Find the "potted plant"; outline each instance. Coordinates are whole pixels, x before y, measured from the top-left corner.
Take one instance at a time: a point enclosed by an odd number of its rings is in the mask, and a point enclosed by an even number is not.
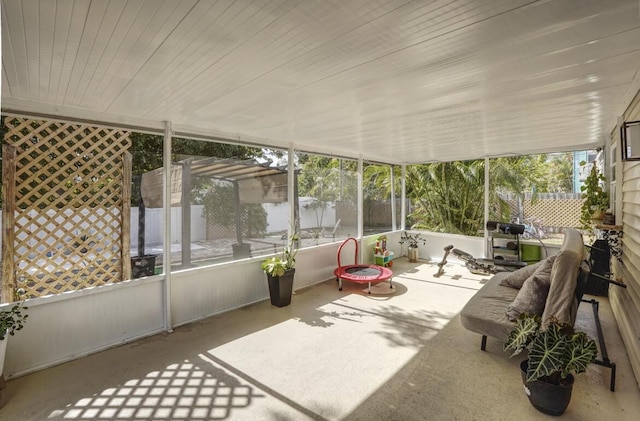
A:
[[[524,348],[528,349],[528,359],[521,362],[520,366],[525,390],[532,405],[543,413],[551,415],[561,415],[567,407],[570,401],[574,377],[572,373],[577,374],[586,371],[587,365],[593,361],[597,355],[597,344],[583,332],[575,331],[571,325],[559,322],[556,318],[549,319],[548,326],[542,328],[540,317],[536,315],[522,314],[516,321],[516,325],[504,345],[504,350],[514,350],[512,357],[519,354]]]
[[[3,372],[7,346],[8,336],[14,336],[15,332],[23,329],[25,323],[28,316],[24,311],[28,307],[24,307],[22,303],[16,303],[8,309],[4,309],[0,310],[0,374],[2,377],[0,381],[0,385],[4,384]]]
[[[585,199],[581,208],[581,216],[580,221],[583,229],[591,231],[592,219],[603,219],[606,210],[609,208],[609,194],[603,189],[602,185],[605,181],[605,177],[600,173],[596,165],[594,164],[580,189],[583,194]],[[587,164],[583,160],[580,164],[583,166]]]
[[[400,238],[400,244],[408,243],[408,256],[409,262],[417,262],[419,258],[418,248],[420,241],[424,245],[427,241],[419,237],[422,235],[420,233],[410,234],[405,231],[403,235]]]
[[[299,235],[295,232],[287,238],[289,239],[284,247],[281,255],[270,257],[263,261],[261,265],[262,270],[267,274],[271,303],[279,308],[290,304],[293,287],[293,282],[295,271],[295,258],[298,252],[299,240]]]

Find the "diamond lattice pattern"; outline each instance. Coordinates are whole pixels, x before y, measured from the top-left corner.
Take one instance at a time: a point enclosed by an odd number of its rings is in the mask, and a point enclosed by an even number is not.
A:
[[[6,197],[7,201],[12,200],[15,211],[13,249],[7,258],[14,258],[14,274],[3,273],[4,282],[12,281],[16,289],[23,289],[26,297],[42,296],[120,281],[122,277],[122,257],[123,243],[122,220],[130,215],[123,215],[123,156],[130,146],[129,133],[119,130],[60,122],[40,121],[6,116],[5,121],[8,131],[5,136],[6,144],[15,148],[15,176],[14,197]]]

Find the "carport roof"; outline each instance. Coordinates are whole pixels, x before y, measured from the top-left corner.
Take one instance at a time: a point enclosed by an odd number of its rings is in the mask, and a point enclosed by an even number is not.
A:
[[[254,160],[246,160],[224,159],[212,157],[203,159],[194,160],[191,164],[191,174],[197,176],[210,177],[228,181],[238,181],[276,175],[286,175],[287,171],[286,166],[272,167],[271,162],[259,163]]]

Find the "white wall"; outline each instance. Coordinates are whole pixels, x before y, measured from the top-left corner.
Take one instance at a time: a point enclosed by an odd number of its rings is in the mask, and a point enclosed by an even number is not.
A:
[[[612,268],[617,279],[625,283],[627,287],[621,288],[614,286],[609,286],[609,298],[612,310],[617,322],[637,382],[640,386],[640,161],[618,162],[616,166],[617,175],[616,180],[617,187],[616,191],[618,195],[616,202],[618,204],[616,222],[622,226],[622,265],[614,258]],[[623,116],[625,121],[640,121],[640,91],[636,91],[636,95]],[[612,143],[617,145],[616,151],[620,152],[621,146],[619,130],[614,129]],[[640,87],[640,76],[636,81],[636,85]]]
[[[268,203],[263,205],[267,213],[267,232],[271,233],[276,232],[287,231],[289,227],[289,207],[287,203]],[[304,207],[304,204],[310,202],[310,198],[300,197],[300,229],[310,229],[317,228],[319,216],[317,216],[315,210]],[[336,221],[335,206],[331,205],[324,211],[322,218],[322,226],[326,228],[334,228]],[[320,210],[318,210],[318,215],[320,214]]]
[[[97,287],[58,295],[27,300],[26,304],[29,317],[23,329],[9,339],[5,367],[5,376],[9,376],[26,373],[67,361],[142,337],[161,332],[163,328],[162,305],[162,282],[158,278],[145,280],[129,281],[120,284]],[[1,308],[11,306],[5,303]]]
[[[162,244],[163,238],[163,208],[147,208],[145,211],[145,245]],[[207,229],[206,220],[202,215],[204,205],[193,205],[191,208],[191,237],[192,241],[206,240]],[[182,226],[181,228],[182,214],[182,207],[171,207],[171,235],[172,241],[179,242],[181,239]],[[133,252],[137,251],[138,243],[138,225],[139,211],[137,207],[132,207],[130,220],[131,224],[131,249]]]
[[[272,233],[274,232],[287,231],[289,227],[289,208],[288,203],[270,203],[263,205],[267,213],[267,232]]]
[[[4,373],[7,378],[21,375],[164,331],[163,293],[164,289],[164,277],[155,276],[85,290],[27,300],[29,318],[23,330],[9,339]],[[260,269],[261,258],[254,258],[203,268],[196,268],[172,274],[171,301],[171,311],[174,326],[185,324],[213,315],[269,298],[266,276]],[[302,288],[331,278],[336,265],[336,252],[339,244],[335,243],[301,250],[298,252],[294,289]],[[6,303],[0,309],[10,306]]]
[[[214,266],[183,271],[172,275],[172,284],[171,311],[174,324],[180,325],[269,298],[269,294],[266,276],[260,269],[261,258],[233,262]],[[315,284],[331,278],[336,265],[336,255],[338,243],[300,250],[296,258],[296,272],[294,278],[294,290]]]
[[[10,339],[5,367],[5,376],[10,377],[28,373],[163,331],[164,327],[163,299],[164,281],[160,275],[90,289],[27,300],[29,319],[24,329]],[[171,311],[173,326],[181,325],[269,298],[266,276],[260,269],[261,258],[253,258],[206,267],[189,269],[172,274],[171,293]],[[337,265],[337,251],[341,243],[332,243],[299,250],[293,289],[303,288],[333,278],[333,272]],[[481,238],[424,233],[427,245],[420,245],[421,257],[441,259],[444,245],[452,244],[480,257],[483,244]],[[364,238],[361,249],[363,263],[373,263],[373,248],[378,234]],[[399,243],[402,232],[387,233],[387,246],[399,259],[402,251]]]

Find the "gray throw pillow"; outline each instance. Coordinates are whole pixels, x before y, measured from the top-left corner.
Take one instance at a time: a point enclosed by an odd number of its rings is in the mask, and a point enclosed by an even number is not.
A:
[[[549,285],[550,283],[551,275],[553,268],[554,263],[556,259],[557,255],[554,255],[549,257],[542,260],[540,266],[538,266],[532,276],[537,276],[545,280]]]
[[[507,275],[501,280],[500,285],[509,287],[517,289],[520,289],[525,281],[527,279],[533,275],[533,274],[542,263],[542,261],[532,264],[512,272]]]
[[[555,256],[551,256],[536,263],[517,270],[510,273],[501,280],[500,285],[518,289],[520,289],[525,281],[540,270],[544,271],[543,276],[550,277],[551,270]]]
[[[535,275],[533,275],[526,280],[516,296],[513,302],[507,307],[506,312],[507,317],[512,321],[516,320],[520,314],[524,313],[542,315],[544,310],[546,301],[550,286],[549,280]]]

